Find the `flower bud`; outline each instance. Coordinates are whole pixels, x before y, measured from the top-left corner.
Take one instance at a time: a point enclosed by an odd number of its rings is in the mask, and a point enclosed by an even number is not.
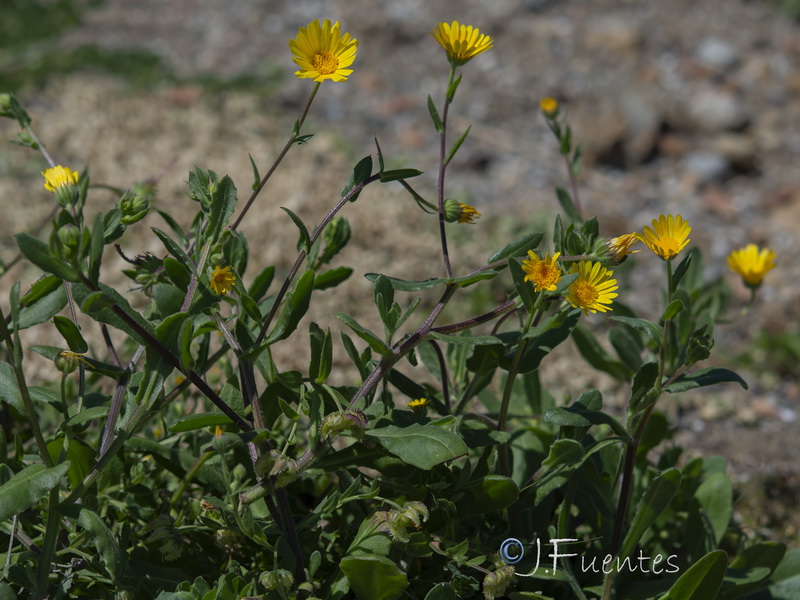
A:
[[[546,118],[551,120],[555,118],[558,114],[559,110],[559,103],[554,99],[550,97],[544,97],[540,102],[540,109],[542,113]]]
[[[444,203],[444,216],[446,221],[450,222],[467,223],[471,224],[475,219],[480,217],[481,215],[475,208],[471,206],[452,199],[447,199]]]
[[[77,248],[80,240],[80,230],[75,225],[67,224],[60,227],[57,234],[60,242],[66,248],[72,249]]]
[[[0,116],[4,117],[13,118],[13,114],[11,106],[11,98],[10,94],[4,93],[0,95]]]
[[[74,372],[78,367],[83,355],[69,351],[61,351],[56,357],[54,361],[57,368],[63,373],[68,374]]]
[[[487,600],[494,600],[496,597],[504,595],[507,587],[512,583],[515,570],[512,565],[506,565],[493,572],[486,575],[483,582],[484,592],[484,598]]]
[[[126,225],[132,224],[142,219],[148,214],[151,203],[151,196],[138,193],[132,190],[128,190],[120,199],[119,204],[119,208],[122,214],[121,222]]]
[[[282,569],[262,573],[259,578],[260,584],[268,591],[280,590],[287,591],[290,589],[294,582],[294,578],[288,570]]]

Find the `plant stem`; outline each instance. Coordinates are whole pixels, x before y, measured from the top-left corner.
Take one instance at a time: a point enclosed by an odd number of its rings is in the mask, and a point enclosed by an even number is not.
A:
[[[297,121],[290,137],[286,144],[274,162],[253,192],[230,229],[236,231],[258,195],[299,136],[300,131],[321,83],[317,82],[312,91],[300,116]]]
[[[442,254],[447,277],[452,278],[452,269],[450,261],[446,235],[446,224],[444,212],[444,186],[446,167],[446,136],[447,118],[449,107],[451,102],[449,91],[454,79],[455,73],[455,65],[451,65],[450,73],[447,86],[445,101],[441,118],[442,131],[440,133],[440,158],[438,180],[438,208],[439,226],[442,250]]]
[[[50,490],[48,500],[48,514],[46,528],[42,548],[42,552],[40,557],[37,571],[35,599],[44,599],[49,597],[47,591],[49,580],[49,575],[59,531],[61,518],[56,509],[59,498],[59,485]]]

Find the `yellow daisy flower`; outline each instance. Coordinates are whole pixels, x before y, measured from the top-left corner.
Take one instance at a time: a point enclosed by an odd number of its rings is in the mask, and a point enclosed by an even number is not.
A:
[[[558,113],[559,109],[559,103],[554,99],[550,97],[544,97],[540,102],[540,110],[548,119],[552,119],[556,117]]]
[[[429,399],[422,397],[424,398],[415,399],[408,403],[408,407],[413,409],[423,407],[429,403]]]
[[[607,305],[611,304],[613,298],[619,295],[613,292],[618,289],[617,280],[611,278],[613,272],[605,268],[598,262],[583,260],[570,268],[570,273],[579,273],[579,276],[569,287],[566,299],[573,307],[583,309],[584,315],[588,316],[588,312],[605,312],[611,310]]]
[[[312,22],[306,27],[301,27],[296,38],[288,42],[293,55],[293,60],[301,69],[294,74],[300,78],[310,78],[317,82],[321,82],[327,79],[338,82],[344,82],[352,72],[348,67],[355,61],[358,40],[351,37],[349,33],[341,34],[339,21],[332,23],[326,18],[322,24],[317,20]]]
[[[669,260],[681,252],[690,240],[688,238],[691,228],[681,215],[661,215],[658,219],[652,221],[652,228],[645,226],[643,234],[636,234],[637,238],[646,244],[650,250],[665,260]]]
[[[44,187],[51,192],[55,192],[59,188],[66,185],[77,185],[79,175],[77,171],[73,171],[69,168],[58,165],[41,172],[45,179]]]
[[[774,261],[776,256],[774,252],[767,248],[760,249],[756,244],[748,244],[747,246],[732,252],[727,258],[729,267],[735,272],[740,275],[745,285],[753,289],[757,289],[761,284],[766,273],[775,267]]]
[[[544,259],[540,259],[531,249],[528,252],[529,259],[523,261],[521,267],[525,274],[524,281],[531,281],[534,285],[534,289],[537,293],[543,290],[552,291],[556,290],[557,286],[561,279],[562,275],[561,270],[556,261],[561,253],[556,253],[551,257],[548,252]]]
[[[630,249],[638,240],[637,233],[629,233],[609,240],[606,244],[609,254],[610,259],[615,265],[623,262],[628,254],[639,252],[639,251],[633,251]]]
[[[213,292],[218,295],[225,295],[229,290],[233,289],[235,281],[235,277],[230,270],[230,266],[227,266],[221,269],[218,265],[212,273],[209,284]]]
[[[465,25],[460,25],[456,20],[452,24],[444,22],[438,24],[431,33],[447,53],[452,63],[456,66],[461,66],[477,55],[493,47],[493,39],[489,36],[480,33],[479,29]]]

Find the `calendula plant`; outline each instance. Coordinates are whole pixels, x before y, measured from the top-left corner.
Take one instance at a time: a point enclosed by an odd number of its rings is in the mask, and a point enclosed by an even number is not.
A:
[[[152,184],[119,191],[118,204],[104,213],[97,209],[89,174],[56,163],[34,131],[30,117],[14,95],[0,95],[0,114],[20,123],[19,144],[41,152],[54,210],[46,240],[22,232],[15,237],[22,259],[44,273],[26,292],[14,283],[0,315],[2,427],[0,481],[3,563],[2,598],[229,598],[394,600],[399,598],[630,599],[792,598],[798,582],[798,555],[781,544],[746,537],[733,518],[733,489],[722,458],[688,458],[671,441],[671,426],[661,408],[680,392],[721,383],[747,384],[731,370],[707,366],[715,330],[731,300],[725,284],[705,279],[700,251],[687,247],[692,226],[680,215],[661,215],[641,230],[606,240],[577,198],[581,157],[558,101],[548,98],[539,105],[566,162],[569,188],[556,191],[565,216],[556,216],[551,235],[532,231],[488,254],[484,266],[465,273],[451,257],[447,236],[450,226],[480,226],[478,209],[446,196],[445,174],[470,130],[451,139],[448,121],[467,63],[493,47],[493,38],[459,22],[438,24],[431,32],[450,64],[439,102],[428,95],[427,107],[439,139],[438,184],[433,191],[415,183],[415,168],[387,169],[381,148],[358,162],[313,228],[284,207],[298,231],[295,261],[280,282],[274,265],[254,265],[239,226],[278,166],[295,146],[312,140],[302,127],[321,86],[344,84],[352,74],[359,42],[336,23],[313,21],[289,43],[298,76],[315,82],[282,150],[263,176],[253,160],[254,189],[240,210],[233,179],[199,167],[188,174],[188,191],[195,213],[188,230],[159,208]],[[335,262],[353,235],[346,212],[376,183],[393,185],[431,217],[442,259],[425,280],[401,280],[374,264],[372,300],[384,330],[375,333],[344,312],[335,313],[346,329],[298,328],[317,291],[337,287],[354,271]],[[554,347],[573,342],[586,362],[573,368],[606,372],[628,397],[624,415],[604,408],[602,393],[594,388],[559,403],[538,377]],[[152,228],[164,251],[125,259],[131,290],[112,289],[103,261],[106,250],[155,209],[165,225]],[[635,252],[643,252],[636,267],[665,269],[661,302],[639,317],[625,303],[625,287],[637,276],[616,269]],[[501,282],[506,296],[497,306],[454,322],[441,322],[444,307],[490,281]],[[750,246],[732,253],[728,262],[755,294],[776,258],[770,250]],[[273,357],[275,348],[311,345],[307,370],[281,370]],[[20,331],[33,327],[58,330],[62,345],[24,347]],[[357,384],[333,384],[334,351],[348,355]],[[32,351],[53,362],[46,381],[33,380],[26,369]],[[411,366],[422,366],[430,376],[411,376]]]

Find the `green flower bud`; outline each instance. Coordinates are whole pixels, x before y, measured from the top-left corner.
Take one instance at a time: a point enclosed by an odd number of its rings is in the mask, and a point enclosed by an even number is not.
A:
[[[13,118],[13,113],[11,107],[11,98],[10,94],[4,93],[0,95],[0,116],[5,117]]]
[[[277,569],[279,570],[265,572],[260,575],[259,580],[260,584],[268,591],[280,590],[287,591],[290,589],[294,582],[294,578],[290,572],[284,569]]]
[[[82,359],[83,355],[69,351],[61,351],[56,357],[54,361],[57,368],[63,373],[68,374],[74,372],[78,367]]]
[[[64,247],[70,249],[76,249],[80,241],[80,231],[77,226],[71,224],[67,224],[60,227],[57,234],[59,240]]]
[[[120,198],[119,205],[120,212],[122,213],[121,222],[126,225],[132,224],[144,218],[148,214],[151,204],[151,196],[139,193],[129,190]]]

